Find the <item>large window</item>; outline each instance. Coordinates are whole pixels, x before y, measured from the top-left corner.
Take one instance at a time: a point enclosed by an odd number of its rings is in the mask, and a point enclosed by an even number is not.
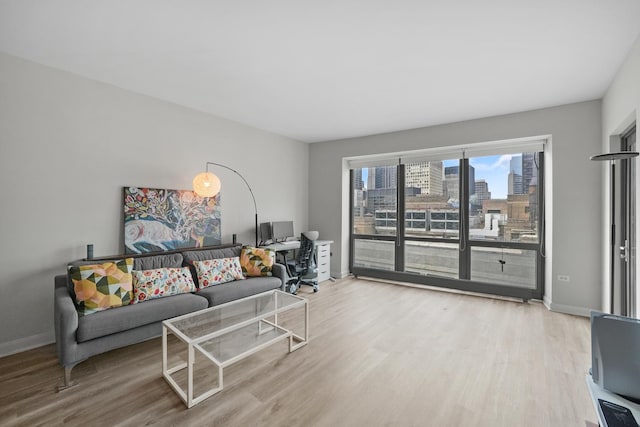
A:
[[[353,196],[352,213],[352,236],[363,236],[363,238],[352,238],[352,266],[359,268],[393,271],[395,270],[395,244],[397,232],[397,212],[398,208],[397,197],[397,173],[396,166],[390,165],[384,165],[376,168],[356,169],[352,171],[352,192]]]
[[[403,160],[401,164],[352,168],[352,196],[351,270],[355,274],[527,298],[542,298],[544,261],[543,240],[543,155],[539,150],[520,151],[501,147],[495,154],[484,148],[481,155],[453,156],[430,160],[427,156],[419,161]]]

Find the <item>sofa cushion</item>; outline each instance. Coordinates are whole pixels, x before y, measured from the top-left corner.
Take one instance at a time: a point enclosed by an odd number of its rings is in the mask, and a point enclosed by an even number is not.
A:
[[[250,277],[245,280],[231,282],[205,288],[199,290],[196,295],[200,295],[206,298],[211,306],[222,304],[236,299],[245,297],[275,289],[279,289],[282,283],[280,279],[276,277]]]
[[[75,301],[79,316],[84,316],[108,309],[130,304],[133,297],[132,276],[133,258],[127,258],[121,260],[105,262],[101,264],[77,265],[69,266],[69,276],[73,285]]]
[[[197,277],[201,288],[229,282],[236,280],[244,280],[244,276],[240,264],[239,257],[234,257],[230,258],[221,258],[202,261],[193,261],[197,273]]]
[[[92,315],[79,318],[76,336],[78,342],[82,342],[157,322],[209,307],[206,299],[194,294],[182,294],[164,298],[159,298],[140,304],[134,304],[100,312]]]
[[[222,258],[236,257],[240,255],[241,247],[239,246],[226,248],[192,251],[186,251],[182,253],[184,258],[185,262],[190,263],[197,260],[200,261]]]
[[[275,262],[275,251],[265,248],[243,247],[240,256],[240,263],[244,274],[249,277],[268,276],[272,276],[272,267]]]
[[[138,271],[134,270],[132,274],[134,281],[133,285],[134,291],[134,298],[133,303],[144,302],[153,299],[186,293],[195,292],[196,288],[190,271],[188,267],[181,267],[179,268],[161,268]]]
[[[189,266],[197,288],[201,288],[200,284],[198,280],[198,275],[194,265],[194,261],[204,261],[214,259],[234,257],[239,257],[241,249],[240,245],[235,247],[231,247],[218,249],[212,249],[192,251],[187,251],[183,252],[184,262]]]
[[[149,270],[163,268],[178,268],[182,267],[183,261],[183,256],[179,253],[173,253],[175,254],[160,255],[139,257],[134,259],[134,270]]]

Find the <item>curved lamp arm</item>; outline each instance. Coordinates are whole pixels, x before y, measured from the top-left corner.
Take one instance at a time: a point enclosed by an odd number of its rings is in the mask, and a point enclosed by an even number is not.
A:
[[[258,216],[257,205],[255,197],[251,187],[245,178],[236,170],[223,164],[212,162],[206,162],[206,173],[208,173],[209,165],[218,166],[227,169],[231,171],[240,177],[247,187],[251,195],[254,206],[255,218],[255,245],[258,246]]]
[[[257,206],[255,197],[251,187],[244,177],[236,170],[225,165],[219,163],[211,162],[206,162],[206,172],[208,172],[208,169],[209,165],[213,165],[217,166],[222,167],[231,171],[238,175],[243,181],[246,185],[251,195],[253,201],[255,214],[257,215]]]

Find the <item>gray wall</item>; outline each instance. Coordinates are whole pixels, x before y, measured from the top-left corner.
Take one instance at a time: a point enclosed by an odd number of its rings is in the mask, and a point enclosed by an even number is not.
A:
[[[602,103],[602,152],[607,152],[612,149],[618,149],[616,138],[632,124],[637,123],[640,116],[640,38],[638,38],[605,94]],[[602,179],[604,186],[602,231],[604,229],[603,242],[609,242],[609,211],[608,207],[609,193],[609,177],[608,166],[606,161],[602,166]],[[608,310],[610,276],[609,271],[610,262],[608,246],[605,244],[603,248],[603,269],[602,282],[606,285],[602,287],[603,300],[603,310]],[[640,173],[636,173],[636,212],[640,213]],[[636,271],[640,272],[640,257],[637,257]],[[637,228],[636,242],[640,242],[640,227]],[[640,307],[640,292],[637,292],[638,300],[636,307]],[[639,163],[636,159],[636,168]]]
[[[174,189],[191,189],[191,179],[203,169],[207,160],[225,164],[240,171],[253,187],[261,220],[295,220],[296,232],[307,230],[308,208],[307,183],[308,145],[236,123],[123,90],[0,53],[0,198],[1,202],[0,237],[0,356],[53,341],[53,276],[64,272],[66,262],[84,257],[86,244],[94,243],[96,256],[122,253],[122,187],[130,185]],[[253,242],[253,206],[249,193],[240,178],[225,170],[213,169],[221,178],[223,242],[231,242],[231,233],[237,233],[241,242]]]
[[[348,274],[348,226],[346,222],[349,201],[346,193],[348,172],[343,157],[430,148],[542,135],[552,135],[551,152],[546,167],[552,181],[547,183],[548,213],[547,285],[544,299],[554,309],[571,313],[588,314],[588,309],[601,307],[601,270],[602,246],[600,228],[602,221],[602,190],[600,165],[587,159],[590,155],[601,151],[601,102],[597,100],[545,109],[359,138],[311,144],[310,151],[310,188],[309,223],[311,228],[318,229],[323,237],[337,242],[332,247],[332,272],[336,277]],[[570,275],[570,282],[557,282],[557,275]]]

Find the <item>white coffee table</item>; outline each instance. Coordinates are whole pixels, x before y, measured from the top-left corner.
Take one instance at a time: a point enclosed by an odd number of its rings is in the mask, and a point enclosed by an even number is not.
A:
[[[163,376],[189,408],[223,389],[223,368],[228,366],[262,349],[282,340],[289,339],[289,353],[307,344],[309,331],[309,316],[308,303],[306,299],[277,290],[273,290],[163,321]],[[196,350],[203,355],[218,368],[218,385],[194,397],[194,370]],[[298,308],[304,310],[304,335],[298,335],[278,324],[278,314]],[[169,333],[174,335],[187,346],[187,362],[183,362],[171,367],[168,366],[168,353],[167,338]],[[180,386],[174,377],[175,373],[187,368],[187,390]]]

